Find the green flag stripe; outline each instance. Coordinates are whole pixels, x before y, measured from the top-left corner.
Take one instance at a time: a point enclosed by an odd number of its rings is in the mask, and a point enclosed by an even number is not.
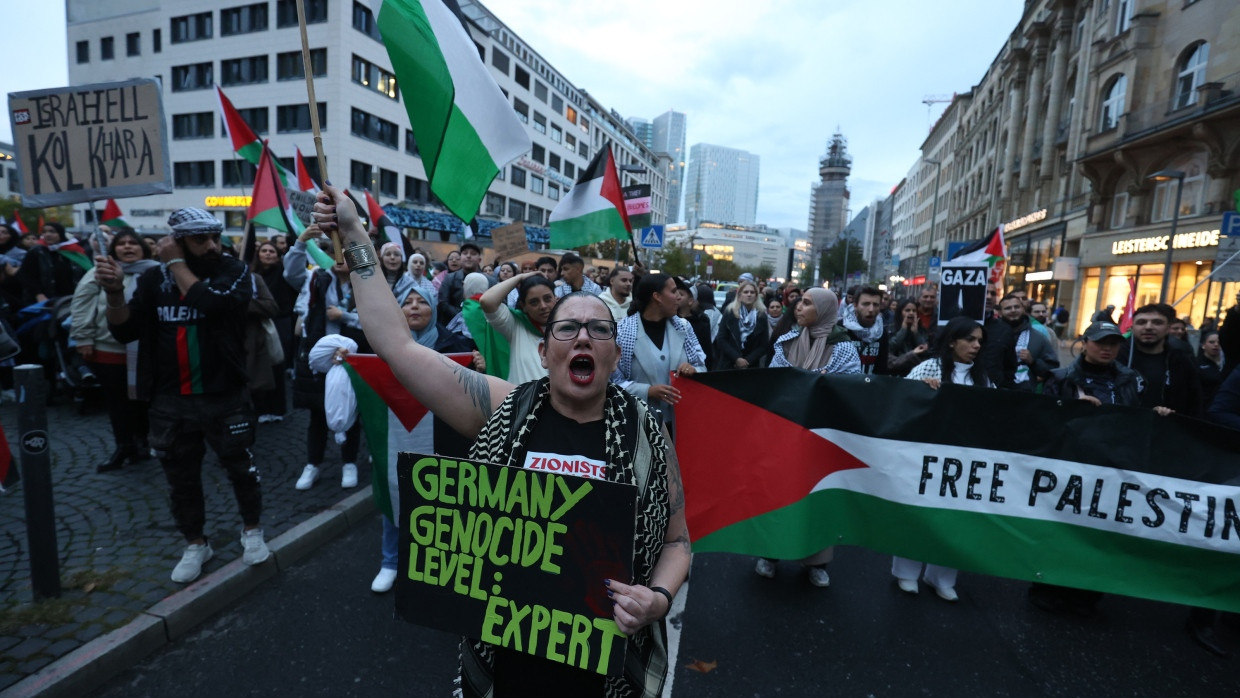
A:
[[[387,452],[388,440],[389,410],[386,404],[369,386],[353,367],[347,363],[343,364],[348,374],[357,398],[358,412],[372,457],[372,495],[377,506],[385,516],[394,521],[387,475],[389,456]]]
[[[576,248],[605,240],[615,239],[624,240],[627,236],[622,219],[617,209],[610,207],[583,216],[552,222],[550,229],[550,247],[558,249]]]

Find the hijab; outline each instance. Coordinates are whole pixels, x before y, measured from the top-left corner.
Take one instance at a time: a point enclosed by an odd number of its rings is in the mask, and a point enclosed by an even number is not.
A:
[[[835,294],[826,289],[815,287],[804,291],[803,296],[811,299],[817,311],[818,316],[814,324],[802,328],[798,336],[790,341],[787,358],[791,365],[808,370],[816,370],[826,365],[832,354],[832,346],[829,340],[838,319],[839,303]]]
[[[435,311],[437,304],[437,294],[431,289],[424,285],[410,285],[409,290],[399,298],[399,302],[402,307],[409,293],[417,293],[428,303],[431,309],[431,318],[427,326],[420,331],[410,329],[411,334],[416,342],[423,346],[434,350],[438,339],[438,327],[436,322]]]

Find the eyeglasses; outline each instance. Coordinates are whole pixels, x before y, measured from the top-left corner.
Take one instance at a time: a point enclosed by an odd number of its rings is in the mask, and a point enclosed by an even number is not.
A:
[[[586,328],[589,337],[596,340],[610,340],[615,337],[616,329],[616,323],[611,320],[592,319],[585,323],[571,319],[553,321],[549,326],[549,335],[557,340],[566,341],[574,340],[579,334],[582,327]]]

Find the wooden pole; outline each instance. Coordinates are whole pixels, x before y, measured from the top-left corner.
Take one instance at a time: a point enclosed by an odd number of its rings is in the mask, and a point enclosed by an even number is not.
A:
[[[302,50],[303,70],[306,81],[308,98],[308,108],[321,179],[326,183],[328,177],[317,108],[317,102],[313,82],[313,69],[308,41],[307,28],[304,6],[304,0],[294,0],[298,18]],[[334,229],[331,234],[333,245],[334,258],[338,264],[343,262],[342,247],[338,231]]]

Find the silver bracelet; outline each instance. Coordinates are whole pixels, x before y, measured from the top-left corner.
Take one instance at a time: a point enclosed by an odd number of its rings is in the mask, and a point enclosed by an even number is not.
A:
[[[378,259],[373,246],[369,244],[359,243],[343,249],[343,258],[349,271],[352,272],[364,268],[377,265]]]

